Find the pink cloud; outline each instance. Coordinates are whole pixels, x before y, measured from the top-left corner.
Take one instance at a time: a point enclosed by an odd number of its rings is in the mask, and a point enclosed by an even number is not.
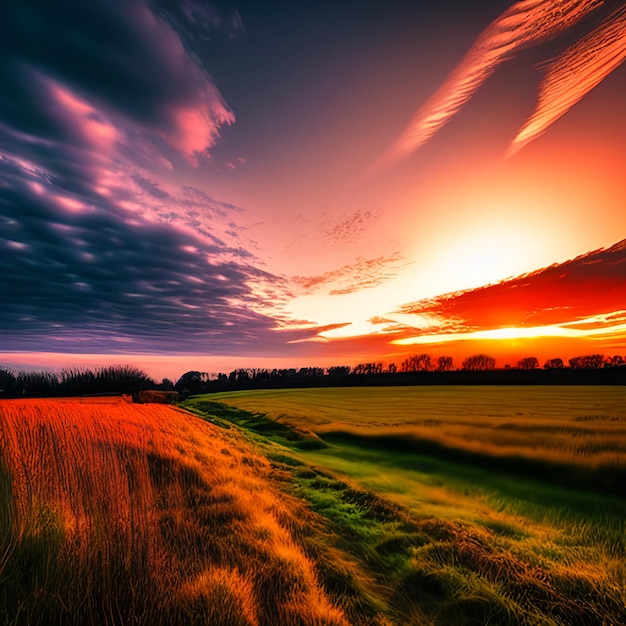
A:
[[[519,132],[512,143],[509,154],[516,152],[545,132],[548,127],[564,115],[621,64],[626,58],[626,7],[622,7],[615,12],[596,29],[567,49],[553,61],[546,66],[546,75],[541,85],[539,99],[534,113]]]
[[[172,128],[164,134],[165,140],[173,147],[186,156],[192,164],[197,164],[198,155],[207,155],[209,149],[213,147],[220,136],[219,128],[224,125],[229,125],[235,122],[235,116],[226,105],[217,90],[208,84],[199,100],[190,106],[183,106],[171,112]]]
[[[343,246],[356,241],[371,227],[377,216],[371,211],[364,211],[360,209],[350,215],[337,218],[332,215],[324,215],[325,222],[324,235],[325,240],[329,243]]]
[[[355,262],[316,276],[297,276],[291,277],[291,281],[305,294],[309,294],[326,289],[330,295],[341,295],[351,293],[378,286],[393,277],[407,265],[402,256],[397,254],[390,257],[381,257],[370,259],[358,258]]]
[[[479,36],[461,62],[442,85],[417,112],[405,130],[375,167],[388,167],[407,157],[424,144],[449,121],[453,118],[494,71],[499,64],[509,58],[515,51],[553,37],[573,25],[602,4],[604,0],[523,0],[513,5],[487,27]]]

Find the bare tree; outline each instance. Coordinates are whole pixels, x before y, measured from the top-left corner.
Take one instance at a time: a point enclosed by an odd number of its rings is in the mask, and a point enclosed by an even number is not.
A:
[[[437,371],[451,371],[453,368],[453,358],[450,356],[439,356],[437,363]]]
[[[535,369],[539,367],[539,360],[535,357],[527,357],[522,359],[517,362],[516,367],[518,369],[526,370],[530,370]]]
[[[493,357],[483,354],[478,354],[466,358],[463,362],[462,369],[470,371],[482,371],[493,370],[495,367],[495,360]]]

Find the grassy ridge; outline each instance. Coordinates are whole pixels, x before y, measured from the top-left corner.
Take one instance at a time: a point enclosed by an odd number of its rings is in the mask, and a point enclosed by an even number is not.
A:
[[[604,436],[604,421],[619,432],[626,404],[619,403],[621,390],[613,396],[584,389],[568,389],[569,397],[550,396],[550,388],[526,396],[511,409],[497,390],[470,390],[466,405],[456,393],[441,399],[442,390],[386,390],[298,390],[211,395],[190,399],[189,404],[248,429],[265,451],[290,476],[289,487],[327,520],[337,549],[353,557],[378,590],[378,600],[400,624],[621,624],[626,622],[626,503],[620,498],[560,487],[553,474],[544,474],[546,460],[530,453],[510,472],[494,471],[494,465],[476,463],[477,453],[470,446],[454,450],[445,428],[469,427],[476,419],[483,438],[490,436],[486,423],[515,425],[511,430],[536,424],[540,440],[543,428],[561,429],[572,438]],[[567,460],[559,459],[561,469],[571,463],[582,476],[592,477],[598,465],[576,455],[570,445]],[[407,421],[414,428],[438,430],[439,439],[417,449],[420,438],[407,438]],[[482,452],[485,461],[511,462],[501,448],[493,458],[488,445]],[[577,424],[598,429],[598,433],[576,430]],[[220,407],[217,398],[231,404]]]
[[[281,494],[267,477],[273,471],[266,459],[254,452],[237,433],[209,425],[182,411],[167,407],[112,403],[104,404],[35,400],[0,402],[0,625],[207,624],[238,626],[348,624],[344,610],[330,599],[318,579],[315,564],[303,546],[308,533],[307,514],[294,499]]]

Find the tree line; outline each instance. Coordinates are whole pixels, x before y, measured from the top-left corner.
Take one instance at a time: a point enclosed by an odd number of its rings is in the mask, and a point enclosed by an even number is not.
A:
[[[507,365],[500,370],[496,370],[496,359],[486,354],[471,355],[456,365],[452,356],[437,356],[424,353],[409,356],[400,363],[366,362],[351,366],[314,367],[275,369],[256,368],[236,369],[227,374],[223,373],[215,374],[197,371],[186,372],[176,383],[174,388],[184,395],[256,388],[335,386],[347,386],[355,384],[410,384],[416,381],[415,374],[427,374],[431,382],[443,382],[454,379],[454,384],[466,382],[478,382],[482,379],[487,380],[490,372],[514,373],[533,370],[542,371],[566,372],[575,370],[588,371],[626,366],[626,360],[619,356],[604,357],[598,354],[573,357],[565,364],[561,358],[553,358],[546,360],[542,368],[537,357],[524,357],[512,365]],[[517,378],[505,378],[513,384],[524,380]]]
[[[496,361],[492,356],[482,353],[469,356],[457,366],[451,356],[433,356],[426,353],[407,356],[399,365],[395,363],[369,362],[348,366],[285,368],[238,368],[228,374],[190,371],[183,374],[175,383],[167,378],[158,383],[138,368],[126,365],[101,367],[94,370],[77,368],[63,369],[60,373],[48,372],[14,372],[0,366],[0,397],[48,397],[116,393],[131,394],[146,390],[178,391],[182,395],[253,388],[339,386],[358,384],[412,384],[415,374],[442,375],[441,379],[428,379],[439,382],[447,380],[456,372],[457,376],[494,372],[496,368]],[[618,355],[606,357],[600,354],[571,357],[566,365],[560,357],[546,360],[542,368],[536,356],[524,357],[512,365],[505,365],[504,371],[586,371],[622,368],[626,371],[626,359]],[[475,383],[481,379],[470,376],[467,380]],[[455,382],[464,382],[464,377]]]
[[[162,387],[140,369],[132,366],[131,365],[101,367],[94,370],[74,368],[64,369],[59,373],[44,371],[22,371],[15,373],[5,367],[0,367],[0,397],[48,397],[114,393],[131,394],[146,389],[157,389]]]

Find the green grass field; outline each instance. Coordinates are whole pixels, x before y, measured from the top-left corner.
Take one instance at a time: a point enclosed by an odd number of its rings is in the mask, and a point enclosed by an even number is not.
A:
[[[327,551],[338,551],[360,571],[360,588],[345,587],[399,624],[477,624],[616,625],[626,623],[626,502],[624,498],[626,450],[626,389],[618,387],[397,387],[254,391],[197,396],[185,404],[223,427],[233,423],[244,429],[268,458],[285,473],[286,488],[309,503],[328,527]]]

